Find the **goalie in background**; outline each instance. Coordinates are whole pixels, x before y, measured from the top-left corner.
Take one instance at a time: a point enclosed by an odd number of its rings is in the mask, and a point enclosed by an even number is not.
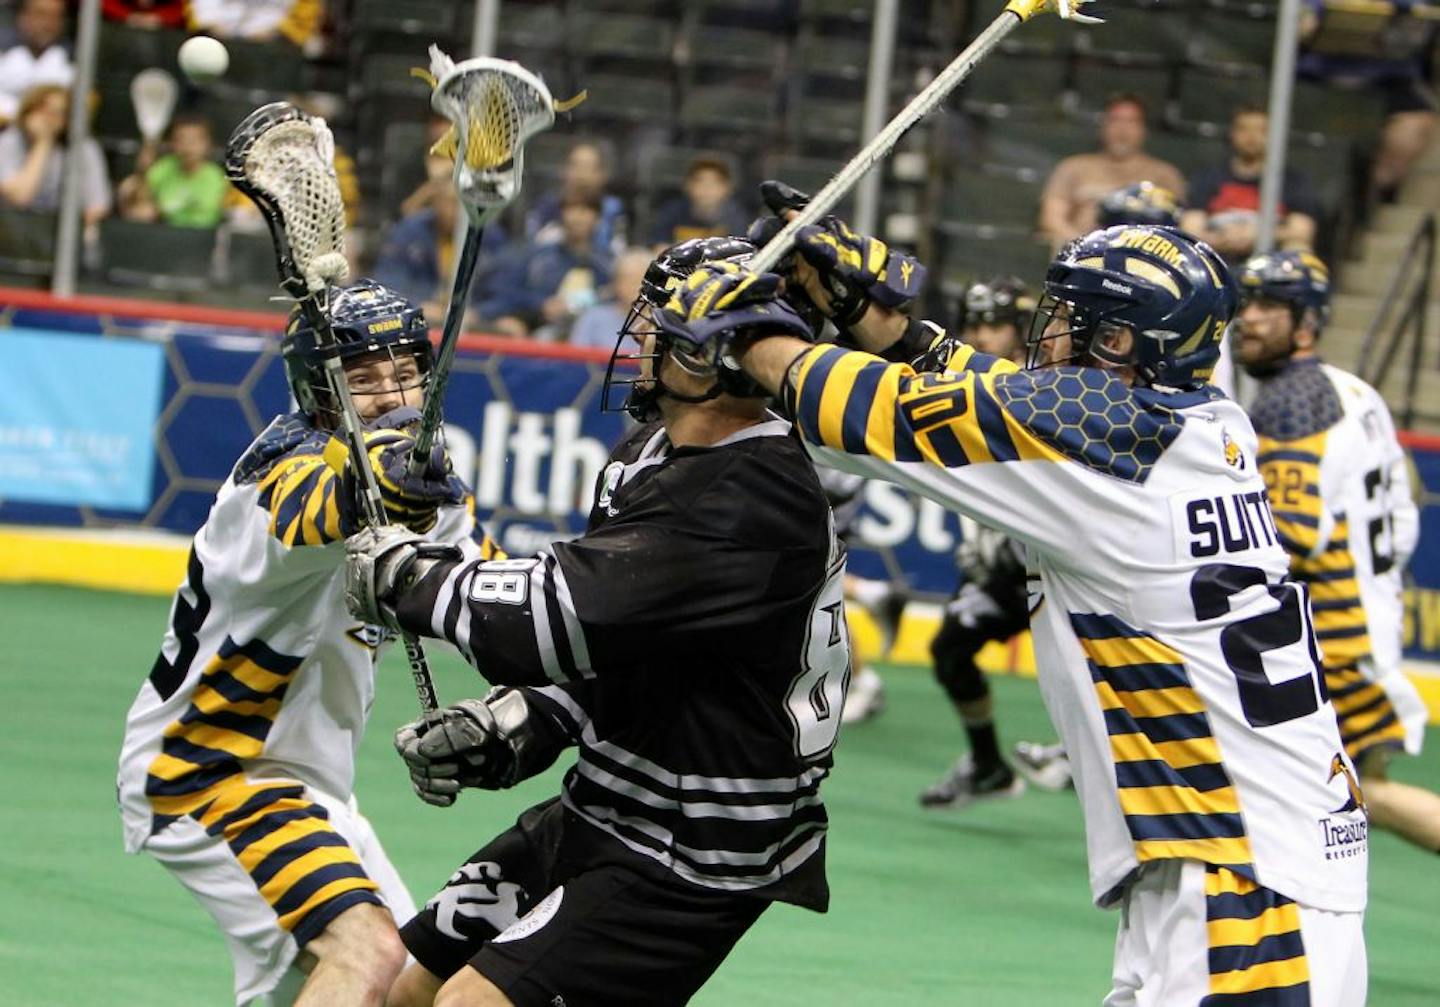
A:
[[[425,545],[401,528],[366,532],[351,541],[351,605],[362,618],[453,642],[497,689],[400,730],[396,741],[423,799],[449,805],[462,788],[503,789],[546,769],[571,745],[579,749],[558,796],[523,813],[516,826],[480,847],[401,933],[415,960],[392,989],[390,1005],[676,1005],[688,1002],[772,901],[823,911],[829,903],[824,860],[828,818],[820,795],[840,723],[850,659],[842,592],[845,563],[814,468],[788,423],[767,413],[768,397],[747,378],[676,353],[669,336],[685,280],[699,264],[732,268],[755,250],[739,238],[682,242],[656,259],[620,335],[602,397],[629,386],[626,409],[642,423],[617,446],[600,478],[587,533],[530,557],[489,563]],[[809,341],[813,331],[771,288],[726,291],[726,325],[775,326]],[[625,381],[625,359],[639,362],[637,378]]]
[[[343,537],[356,530],[358,503],[343,444],[333,436],[339,417],[323,372],[328,353],[339,353],[391,520],[482,558],[495,553],[471,517],[469,493],[438,446],[421,478],[407,478],[410,433],[432,364],[427,325],[420,310],[379,284],[366,281],[335,293],[329,311],[339,347],[326,351],[297,308],[280,347],[299,411],[275,418],[234,467],[193,542],[185,583],[178,589],[160,653],[128,714],[117,785],[128,852],[150,852],[214,917],[232,954],[236,1003],[328,1005],[378,1004],[405,960],[395,923],[413,914],[413,902],[353,797],[354,758],[374,694],[373,678],[380,651],[393,634],[349,617],[342,600]]]

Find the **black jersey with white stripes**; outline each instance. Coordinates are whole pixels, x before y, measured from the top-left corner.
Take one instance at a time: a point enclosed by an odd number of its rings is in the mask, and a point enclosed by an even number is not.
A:
[[[399,617],[410,629],[450,638],[491,682],[525,686],[576,742],[580,754],[564,783],[564,803],[580,818],[689,882],[718,890],[743,891],[822,910],[829,902],[822,857],[827,819],[818,788],[828,772],[850,667],[842,594],[844,560],[814,468],[786,422],[773,420],[750,427],[708,448],[674,447],[659,424],[640,428],[618,445],[600,479],[587,533],[531,558],[443,565],[432,570],[402,604]]]

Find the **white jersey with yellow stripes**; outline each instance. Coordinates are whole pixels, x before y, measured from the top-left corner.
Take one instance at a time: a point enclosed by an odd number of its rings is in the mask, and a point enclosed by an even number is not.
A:
[[[258,438],[219,491],[206,522],[194,538],[185,581],[177,591],[159,656],[128,713],[117,782],[128,851],[134,852],[174,819],[187,815],[216,830],[228,819],[242,820],[246,804],[274,793],[276,782],[302,783],[344,803],[352,793],[354,758],[374,696],[374,669],[387,635],[350,617],[343,602],[343,548],[335,475],[321,456],[329,437],[297,416],[281,417]],[[443,506],[429,539],[459,543],[471,555],[493,550],[470,540],[475,524],[467,505]]]
[[[1044,595],[1031,616],[1042,692],[1071,759],[1086,821],[1093,893],[1100,905],[1112,904],[1141,863],[1177,858],[1211,863],[1309,906],[1356,912],[1366,904],[1366,818],[1321,680],[1304,588],[1290,583],[1256,461],[1253,428],[1240,408],[1213,389],[1183,394],[1132,388],[1102,370],[1064,367],[1030,372],[962,347],[944,374],[927,374],[831,345],[807,350],[791,372],[792,405],[801,431],[823,462],[898,483],[1024,542]]]
[[[1314,358],[1292,361],[1280,374],[1264,382],[1250,412],[1260,443],[1259,464],[1269,489],[1272,509],[1296,577],[1310,585],[1317,631],[1327,669],[1344,668],[1369,658],[1381,675],[1399,668],[1403,622],[1402,571],[1418,540],[1418,511],[1412,496],[1407,463],[1389,411],[1379,393],[1356,376]]]

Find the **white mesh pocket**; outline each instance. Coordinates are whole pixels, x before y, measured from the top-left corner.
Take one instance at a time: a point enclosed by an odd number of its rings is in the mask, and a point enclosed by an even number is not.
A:
[[[520,192],[524,143],[533,135],[553,125],[555,102],[542,81],[515,62],[480,57],[455,65],[435,47],[431,47],[432,73],[437,80],[431,106],[451,120],[455,127],[436,145],[435,152],[456,158],[455,182],[461,200],[474,220],[506,205]]]
[[[333,164],[334,151],[332,134],[323,120],[307,118],[278,123],[256,138],[246,158],[244,169],[248,180],[272,198],[281,211],[295,264],[312,291],[344,279],[349,270],[344,254],[344,206]]]

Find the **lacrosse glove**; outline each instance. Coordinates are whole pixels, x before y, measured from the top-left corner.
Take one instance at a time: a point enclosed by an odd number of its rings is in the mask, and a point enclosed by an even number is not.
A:
[[[699,372],[715,370],[725,388],[727,376],[736,381],[744,378],[734,357],[753,341],[768,336],[789,335],[812,342],[815,334],[800,315],[779,294],[781,278],[774,273],[757,274],[728,261],[710,263],[694,271],[674,290],[668,303],[655,314],[656,325],[682,364]]]
[[[569,741],[532,709],[521,690],[498,686],[482,699],[465,700],[429,714],[397,730],[393,744],[407,766],[415,792],[425,803],[449,807],[463,788],[505,789],[548,768]]]
[[[926,276],[926,268],[914,257],[892,249],[884,241],[857,233],[837,217],[825,217],[821,223],[800,229],[797,235],[796,251],[816,271],[830,296],[830,315],[838,327],[847,328],[862,319],[871,302],[892,310],[903,308],[915,298],[923,287]]]
[[[364,529],[346,540],[345,603],[351,614],[367,623],[402,630],[397,613],[402,595],[422,579],[438,563],[456,563],[464,557],[458,547],[425,542],[418,534],[398,525]]]
[[[364,434],[367,451],[388,520],[422,534],[435,527],[439,506],[461,504],[466,496],[464,486],[452,472],[449,458],[442,444],[435,443],[425,467],[417,477],[409,475],[409,464],[414,442],[413,431],[420,414],[413,407],[394,410],[377,419]],[[339,501],[342,534],[353,535],[364,524],[359,479],[349,464],[343,464]],[[348,457],[347,446],[342,440],[333,437],[326,449],[327,462],[334,468]]]

